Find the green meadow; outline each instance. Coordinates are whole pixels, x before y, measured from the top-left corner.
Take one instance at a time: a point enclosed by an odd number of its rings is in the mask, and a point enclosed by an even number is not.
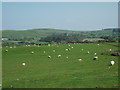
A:
[[[118,88],[118,77],[118,58],[117,56],[113,56],[106,54],[100,54],[110,49],[115,50],[119,49],[118,48],[118,47],[108,44],[104,43],[104,44],[100,43],[98,46],[96,43],[91,43],[87,44],[83,43],[85,44],[70,44],[70,46],[67,45],[69,44],[53,45],[49,46],[45,45],[41,46],[32,46],[28,47],[24,46],[18,46],[14,48],[6,47],[5,46],[2,50],[2,64],[3,68],[2,75],[2,80],[3,88]],[[98,59],[99,60],[93,60],[94,54],[95,53],[97,53]],[[109,66],[112,60],[116,62],[113,66]],[[24,66],[21,64],[23,63],[27,64]],[[71,49],[68,51],[64,50],[66,49]],[[56,57],[61,54],[61,57]],[[82,61],[77,60],[82,58]],[[33,54],[30,52],[34,51],[34,53]],[[52,56],[49,59],[48,56]],[[89,54],[87,53],[89,50]],[[5,51],[8,50],[8,52]],[[52,51],[55,50],[55,52]]]

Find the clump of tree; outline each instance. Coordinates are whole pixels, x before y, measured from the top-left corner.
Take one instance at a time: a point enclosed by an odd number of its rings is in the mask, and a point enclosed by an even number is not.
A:
[[[80,34],[73,34],[63,33],[61,34],[53,34],[44,38],[43,39],[42,37],[40,41],[47,42],[52,43],[50,42],[62,43],[75,42],[79,42],[83,40],[83,37],[80,36]]]

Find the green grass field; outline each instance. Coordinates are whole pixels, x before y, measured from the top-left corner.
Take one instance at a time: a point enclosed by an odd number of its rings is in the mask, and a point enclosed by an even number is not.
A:
[[[14,89],[15,88],[97,88],[95,87],[102,88],[118,88],[118,87],[113,85],[118,85],[118,57],[114,56],[106,55],[102,55],[100,54],[106,50],[113,49],[111,50],[119,49],[116,47],[111,45],[105,44],[99,44],[101,45],[93,44],[71,44],[71,46],[65,45],[42,46],[38,47],[39,46],[33,46],[29,47],[21,46],[14,48],[5,47],[2,51],[3,75],[3,88],[11,88],[12,85]],[[115,60],[115,65],[114,65],[110,67],[109,65],[111,60]],[[96,51],[98,58],[98,60],[93,60],[94,54]],[[64,50],[71,47],[70,51],[66,51]],[[27,66],[22,66],[23,61],[24,63],[25,61],[26,65]],[[59,58],[57,57],[60,53],[61,57]],[[34,54],[31,54],[31,51],[34,51]],[[4,52],[7,48],[8,52]],[[50,54],[51,58],[47,58]],[[81,57],[82,61],[78,61]],[[87,52],[88,51],[91,53],[87,54]],[[83,51],[80,49],[84,49]],[[46,53],[42,52],[46,51]],[[55,52],[52,51],[55,50]],[[65,57],[69,56],[68,57],[68,58]]]

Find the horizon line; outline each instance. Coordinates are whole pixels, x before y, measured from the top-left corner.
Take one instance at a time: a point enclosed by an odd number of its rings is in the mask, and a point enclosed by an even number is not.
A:
[[[34,29],[32,30],[39,29],[51,29],[62,30],[75,31],[95,31],[100,30],[109,29],[120,28],[118,27],[111,27],[99,29],[95,29],[83,30],[79,30],[69,29],[65,29],[55,28],[43,27],[41,28],[34,28],[22,29],[4,29],[0,30],[0,31],[5,30],[12,30],[19,31],[30,30]]]

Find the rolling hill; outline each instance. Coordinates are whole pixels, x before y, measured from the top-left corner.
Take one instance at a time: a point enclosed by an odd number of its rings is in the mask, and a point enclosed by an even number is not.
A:
[[[39,38],[44,37],[54,34],[59,34],[63,33],[72,34],[78,34],[83,35],[89,37],[93,37],[108,36],[112,36],[112,30],[111,29],[109,30],[105,30],[91,31],[74,31],[66,30],[52,29],[32,29],[30,30],[24,30],[20,31],[12,30],[3,30],[2,33],[2,37],[8,38],[11,39],[16,39],[31,38],[37,38],[41,39]]]

